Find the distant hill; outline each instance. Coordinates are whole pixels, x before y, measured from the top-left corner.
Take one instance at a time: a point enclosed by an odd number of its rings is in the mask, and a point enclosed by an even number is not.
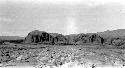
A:
[[[14,36],[0,36],[0,40],[15,40],[24,39],[24,37]]]
[[[85,33],[76,34],[64,35],[56,33],[48,33],[44,31],[35,30],[29,33],[26,37],[12,36],[0,36],[0,40],[8,41],[10,42],[14,42],[21,43],[19,42],[32,43],[41,43],[54,44],[58,43],[61,44],[59,43],[64,44],[76,44],[91,43],[95,43],[99,44],[97,43],[101,44],[100,43],[102,44],[106,42],[106,43],[109,42],[107,43],[112,43],[112,41],[119,42],[121,39],[121,42],[125,42],[124,38],[125,40],[125,29],[118,29],[116,30],[108,31],[93,33],[89,33],[83,34]],[[118,38],[120,39],[117,39]]]
[[[119,29],[115,30],[109,31],[110,30],[102,32],[98,32],[96,33],[103,37],[105,38],[110,37],[118,37],[125,36],[125,29]]]

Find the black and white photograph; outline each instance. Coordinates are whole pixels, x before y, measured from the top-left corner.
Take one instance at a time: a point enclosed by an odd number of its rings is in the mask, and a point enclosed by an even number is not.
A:
[[[0,68],[125,68],[125,0],[0,0]]]

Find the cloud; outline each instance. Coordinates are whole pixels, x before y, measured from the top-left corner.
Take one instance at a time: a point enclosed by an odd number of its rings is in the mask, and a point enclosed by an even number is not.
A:
[[[73,34],[78,33],[77,30],[78,28],[76,24],[77,24],[75,18],[71,17],[68,17],[67,20],[67,27],[66,31],[67,29],[66,33],[69,34]]]
[[[0,36],[19,36],[24,37],[30,32],[28,31],[2,31],[0,34]]]
[[[4,2],[8,1],[13,2],[27,2],[40,3],[47,3],[60,4],[68,4],[72,5],[77,4],[86,4],[91,6],[92,5],[104,4],[111,3],[116,3],[125,4],[125,0],[0,0],[0,1],[4,1]]]
[[[70,3],[75,3],[73,4],[81,3],[85,0],[72,0],[74,1],[68,0],[55,0],[52,2],[51,1],[51,0],[47,1],[39,0],[25,0],[12,0],[16,2],[16,3],[7,3],[3,5],[0,4],[0,11],[0,32],[6,32],[1,35],[16,35],[23,36],[27,35],[27,33],[33,30],[37,29],[43,31],[52,32],[63,33],[61,34],[79,33],[96,32],[103,31],[108,29],[108,30],[112,29],[125,28],[123,23],[125,22],[125,9],[124,11],[125,6],[117,5],[113,4],[105,5],[99,5],[99,4],[103,3],[102,4],[117,2],[117,0],[112,1],[102,0],[101,1],[97,0],[90,0],[88,1],[89,5],[87,6],[83,4],[79,5],[72,6],[64,5],[57,5],[57,4],[66,2],[67,4]],[[18,4],[22,1],[23,2],[34,2],[44,3],[57,3],[55,4],[38,4],[26,3]],[[94,5],[98,5],[99,6],[92,6]],[[10,0],[11,2],[13,1],[11,0]],[[17,3],[16,1],[17,1],[19,2]],[[85,3],[87,3],[86,1]],[[26,32],[27,30],[28,32]],[[119,2],[120,4],[120,1]],[[119,25],[116,25],[117,24]],[[23,31],[20,31],[21,30]]]
[[[15,19],[8,18],[0,17],[0,22],[13,22],[14,20]]]

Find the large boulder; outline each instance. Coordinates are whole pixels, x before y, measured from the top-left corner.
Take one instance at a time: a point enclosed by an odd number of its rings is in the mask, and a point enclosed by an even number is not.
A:
[[[30,32],[26,38],[25,39],[25,43],[43,43],[52,44],[53,42],[53,35],[52,37],[49,33],[42,31],[35,30],[31,32]]]

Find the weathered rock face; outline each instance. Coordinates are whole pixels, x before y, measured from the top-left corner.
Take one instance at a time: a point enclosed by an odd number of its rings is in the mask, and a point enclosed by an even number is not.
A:
[[[5,43],[4,42],[4,41],[0,40],[0,45]]]
[[[104,43],[104,39],[98,35],[96,34],[78,34],[74,39],[74,43],[77,44],[92,43],[97,44],[103,44]]]
[[[71,45],[77,44],[74,42],[74,41],[77,35],[78,34],[70,34],[72,35],[68,35],[64,36],[68,39],[68,44]]]
[[[80,44],[89,43],[89,35],[85,34],[79,34],[75,37],[74,41],[76,44]]]
[[[49,33],[42,31],[35,30],[35,31],[30,32],[26,38],[25,39],[25,43],[46,43],[51,44],[53,42],[53,38]]]
[[[49,33],[42,31],[35,30],[35,31],[30,32],[26,38],[25,39],[25,43],[40,43],[47,44],[45,43],[50,44],[68,44],[68,39],[64,36],[61,34],[57,34]]]
[[[92,34],[89,38],[89,42],[92,43],[99,44],[103,44],[104,43],[104,39],[98,35],[96,34]]]
[[[111,44],[109,45],[120,46],[125,44],[125,40],[123,36],[122,38],[119,37],[115,38],[111,38],[109,42],[107,42]]]
[[[49,33],[42,31],[35,30],[35,31],[30,32],[26,38],[25,39],[25,43],[36,43],[51,44],[58,44],[56,45],[61,44],[79,44],[90,43],[103,44],[104,43],[104,39],[98,35],[96,34],[85,34],[71,35],[64,36],[64,35],[56,33]]]
[[[64,36],[62,34],[58,34],[54,39],[54,43],[57,44],[68,44],[68,39]]]

